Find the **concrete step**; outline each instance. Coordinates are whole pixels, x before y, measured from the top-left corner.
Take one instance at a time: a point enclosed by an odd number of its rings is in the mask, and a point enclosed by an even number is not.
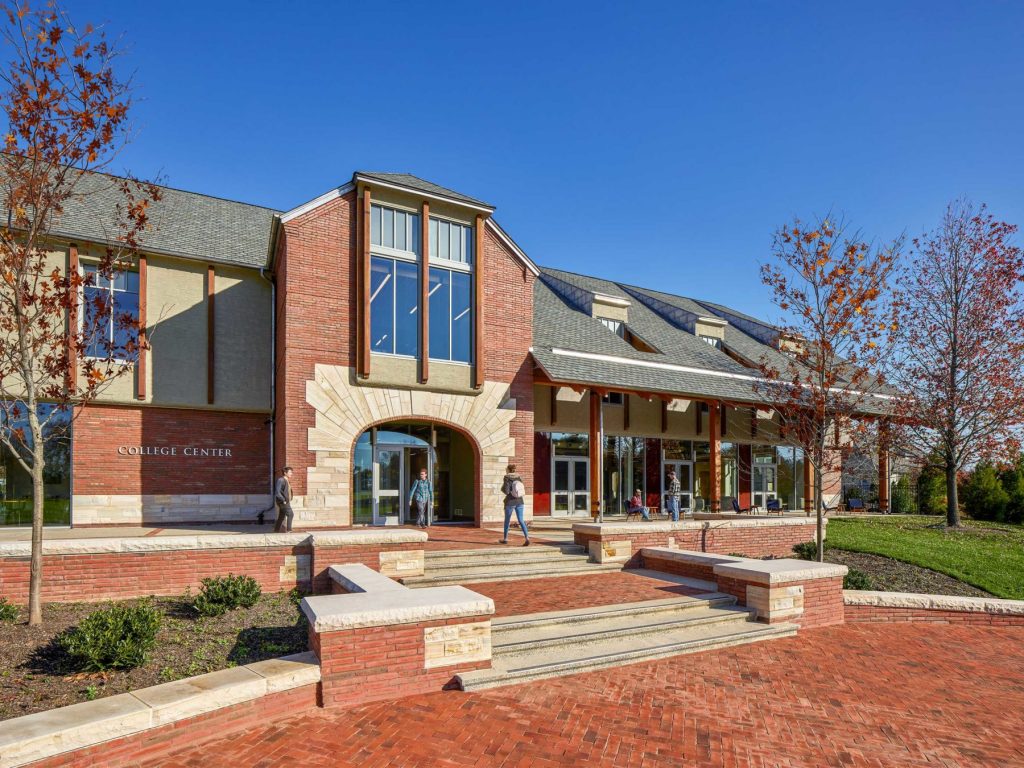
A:
[[[470,565],[464,568],[445,570],[436,574],[428,567],[423,576],[403,577],[402,583],[410,587],[441,586],[455,584],[467,584],[496,581],[507,581],[559,576],[589,575],[622,570],[622,563],[595,564],[582,560],[573,559],[566,562],[555,560],[550,563],[537,563],[520,566],[517,562],[501,561],[486,565]]]
[[[425,561],[425,572],[432,574],[440,574],[456,570],[473,570],[499,566],[515,568],[528,568],[549,565],[576,565],[589,562],[589,558],[585,555],[557,555],[553,557],[542,553],[532,556],[528,554],[512,557],[491,556],[486,558],[482,557],[470,559],[450,559],[434,561]]]
[[[558,546],[541,544],[533,544],[529,547],[524,547],[513,543],[506,546],[497,546],[484,549],[426,551],[425,556],[425,563],[429,565],[456,562],[464,562],[487,561],[495,559],[548,558],[557,559],[564,556],[587,556],[587,552],[584,547],[577,545],[562,545]]]
[[[532,653],[506,655],[494,654],[491,669],[475,670],[456,675],[463,690],[471,691],[590,671],[695,652],[796,635],[797,626],[790,624],[765,625],[746,621],[723,621],[709,624],[698,622],[640,636],[616,636],[579,645],[562,645],[540,648]]]

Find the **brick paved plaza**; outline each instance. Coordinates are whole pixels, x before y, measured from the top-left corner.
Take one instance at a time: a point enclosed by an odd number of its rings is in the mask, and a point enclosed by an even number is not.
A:
[[[561,766],[565,765],[652,766],[708,765],[715,766],[1024,766],[1021,718],[1024,707],[1024,629],[932,625],[846,626],[804,632],[795,637],[478,693],[442,692],[274,722],[260,729],[181,752],[156,764],[171,768],[212,768],[216,766]],[[521,586],[526,592],[542,586],[536,582]]]

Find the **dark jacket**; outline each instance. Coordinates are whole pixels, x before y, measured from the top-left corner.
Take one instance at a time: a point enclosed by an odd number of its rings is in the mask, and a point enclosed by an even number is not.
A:
[[[522,481],[521,476],[517,473],[509,473],[504,476],[502,487],[502,491],[505,495],[504,502],[506,505],[512,503],[518,504],[523,503],[523,498],[512,495],[513,487],[513,483],[517,480]]]
[[[275,503],[279,506],[285,506],[289,505],[292,498],[292,491],[289,480],[283,475],[277,479],[275,486]]]

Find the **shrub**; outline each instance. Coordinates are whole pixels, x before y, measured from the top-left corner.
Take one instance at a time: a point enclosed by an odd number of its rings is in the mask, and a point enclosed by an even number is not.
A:
[[[91,613],[78,625],[67,630],[56,638],[58,643],[71,658],[77,669],[84,671],[101,671],[109,669],[129,669],[142,665],[155,644],[156,636],[161,624],[161,615],[153,606],[146,602],[134,605],[116,605]]]
[[[1024,522],[1024,459],[1019,459],[1016,464],[1005,470],[1001,475],[1001,483],[1008,496],[1008,503],[1006,509],[1006,522],[1018,524]]]
[[[944,470],[935,466],[929,465],[924,468],[918,478],[918,488],[919,514],[926,515],[946,515],[946,480]]]
[[[864,572],[856,568],[850,567],[843,580],[843,588],[851,590],[872,590],[874,586],[872,579]]]
[[[984,462],[977,465],[963,486],[961,493],[961,500],[968,514],[975,519],[989,520],[1002,522],[1006,520],[1007,511],[1010,501],[1010,496],[1003,487],[998,473],[995,467],[989,463]]]
[[[913,514],[914,508],[913,490],[912,490],[909,476],[903,475],[891,486],[890,509],[891,513],[896,514]]]
[[[239,607],[251,607],[256,604],[261,594],[261,589],[257,581],[251,576],[230,574],[224,577],[207,578],[202,580],[200,589],[192,603],[194,609],[200,614],[206,616],[218,616]]]
[[[19,610],[17,606],[11,603],[5,597],[0,597],[0,622],[8,622],[8,623],[16,621],[19,615]]]
[[[817,560],[817,545],[815,541],[801,542],[793,546],[793,551],[799,559],[814,561]]]

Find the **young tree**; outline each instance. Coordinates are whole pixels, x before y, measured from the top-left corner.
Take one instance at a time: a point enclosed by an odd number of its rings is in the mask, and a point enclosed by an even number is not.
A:
[[[950,203],[938,228],[914,242],[914,256],[899,276],[903,308],[900,337],[899,408],[908,446],[922,457],[937,455],[945,475],[947,526],[956,528],[960,524],[957,485],[958,474],[980,460],[1010,460],[1019,449],[1020,428],[1024,421],[1024,308],[1019,291],[1024,274],[1024,254],[1009,242],[1017,227],[994,219],[983,206],[976,210],[967,200]]]
[[[823,477],[841,472],[842,450],[858,446],[862,452],[879,432],[871,421],[862,419],[867,414],[886,415],[885,382],[880,368],[894,322],[891,304],[886,299],[888,282],[903,243],[900,238],[884,247],[875,247],[846,232],[844,225],[824,216],[806,225],[798,220],[778,231],[774,237],[771,262],[761,267],[762,282],[771,290],[772,301],[788,318],[779,325],[781,355],[766,356],[759,365],[763,380],[758,386],[761,398],[779,415],[784,440],[804,450],[805,460],[813,467],[818,559],[823,560],[824,528]]]
[[[44,475],[49,457],[46,446],[67,438],[73,417],[115,378],[128,372],[142,345],[133,314],[112,308],[108,292],[90,287],[116,277],[136,255],[140,238],[149,221],[150,205],[160,197],[156,186],[102,175],[128,138],[129,85],[114,75],[116,52],[93,27],[75,28],[63,10],[51,3],[37,10],[23,4],[5,6],[1,33],[9,59],[0,76],[6,85],[0,100],[7,122],[0,164],[0,191],[8,213],[0,232],[0,441],[32,479],[32,549],[30,567],[29,624],[41,624],[42,540],[45,507]],[[98,259],[95,273],[85,277],[56,255],[64,213],[73,206],[76,211],[97,210],[108,234],[90,250]]]

